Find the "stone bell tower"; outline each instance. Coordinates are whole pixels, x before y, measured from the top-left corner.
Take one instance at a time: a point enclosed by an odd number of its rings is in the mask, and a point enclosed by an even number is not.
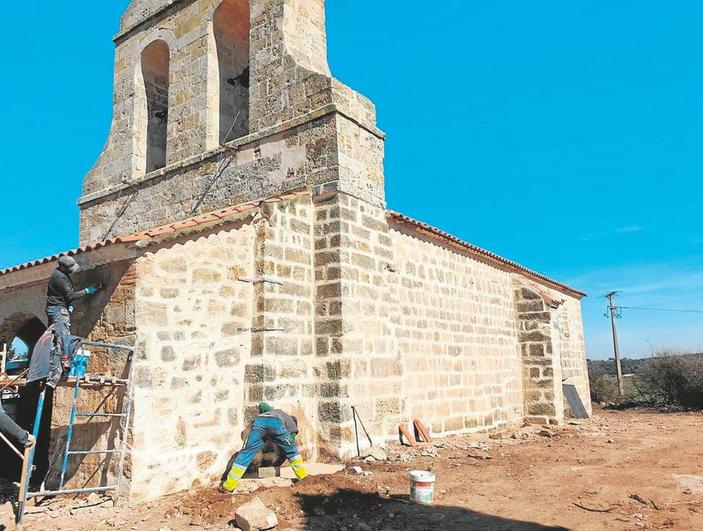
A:
[[[381,208],[384,204],[383,135],[376,127],[374,104],[331,77],[327,61],[324,0],[133,0],[122,18],[116,43],[113,124],[104,150],[84,181],[81,208],[81,244],[180,221],[198,214],[302,188],[317,194],[339,191]]]
[[[261,398],[302,403],[316,439],[310,447],[344,455],[355,447],[351,405],[360,407],[377,420],[369,422],[373,434],[393,433],[404,405],[400,396],[402,370],[393,330],[397,306],[394,301],[393,251],[386,214],[383,171],[384,135],[377,129],[374,104],[330,76],[327,60],[324,0],[133,0],[123,17],[116,42],[114,120],[104,152],[85,179],[81,204],[81,244],[160,227],[177,232],[210,218],[204,214],[245,204],[258,205],[253,239],[249,246],[238,243],[221,251],[234,254],[258,280],[251,294],[252,320],[244,329],[252,330],[250,339],[236,346],[251,354],[238,404],[248,410]],[[195,244],[180,251],[179,263],[195,259],[194,270],[207,261],[205,248]],[[166,370],[149,333],[145,332],[145,346],[158,372]],[[219,346],[232,340],[229,327],[209,335]],[[275,207],[265,202],[292,196],[301,198]],[[167,313],[182,308],[171,300],[159,302]],[[294,358],[299,370],[292,375],[285,362]],[[262,284],[264,277],[281,285]],[[216,282],[203,288],[213,292]]]

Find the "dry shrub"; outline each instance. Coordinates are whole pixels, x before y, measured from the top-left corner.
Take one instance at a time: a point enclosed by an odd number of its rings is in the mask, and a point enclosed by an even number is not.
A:
[[[656,354],[638,376],[637,383],[638,390],[649,401],[655,405],[662,406],[675,406],[699,409],[703,408],[703,356],[683,356],[674,354],[668,351],[664,351]]]
[[[615,401],[618,397],[618,392],[616,379],[608,375],[592,376],[590,382],[591,401],[598,403],[609,403]]]

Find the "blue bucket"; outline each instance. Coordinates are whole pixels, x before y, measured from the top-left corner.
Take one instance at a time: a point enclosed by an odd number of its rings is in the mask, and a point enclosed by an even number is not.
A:
[[[84,377],[87,373],[88,365],[90,360],[91,354],[90,352],[83,349],[79,349],[74,356],[71,370],[69,374],[70,377]]]

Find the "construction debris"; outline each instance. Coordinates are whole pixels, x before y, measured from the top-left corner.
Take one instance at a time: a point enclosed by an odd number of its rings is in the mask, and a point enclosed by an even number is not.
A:
[[[401,444],[406,444],[413,447],[417,447],[418,445],[413,435],[405,424],[399,424],[399,439]]]
[[[251,501],[241,506],[236,510],[235,519],[238,527],[244,531],[264,531],[275,528],[278,524],[278,519],[275,513],[267,508],[261,500],[257,497]]]
[[[378,447],[373,447],[369,449],[368,454],[365,460],[370,462],[375,461],[388,461],[388,455],[386,451],[382,448]]]
[[[429,430],[424,423],[420,420],[415,419],[413,423],[415,434],[417,440],[429,443],[432,440],[430,434]]]

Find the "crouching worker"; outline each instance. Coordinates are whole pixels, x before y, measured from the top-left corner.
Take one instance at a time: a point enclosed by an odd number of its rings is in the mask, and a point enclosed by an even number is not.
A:
[[[219,488],[220,492],[227,493],[234,492],[252,461],[263,448],[266,441],[270,441],[279,446],[286,456],[296,476],[300,480],[307,477],[308,473],[305,467],[297,445],[295,439],[298,429],[297,423],[294,418],[282,410],[274,409],[269,405],[263,402],[259,404],[259,414],[253,422],[244,448],[235,458],[234,463],[226,479]]]

